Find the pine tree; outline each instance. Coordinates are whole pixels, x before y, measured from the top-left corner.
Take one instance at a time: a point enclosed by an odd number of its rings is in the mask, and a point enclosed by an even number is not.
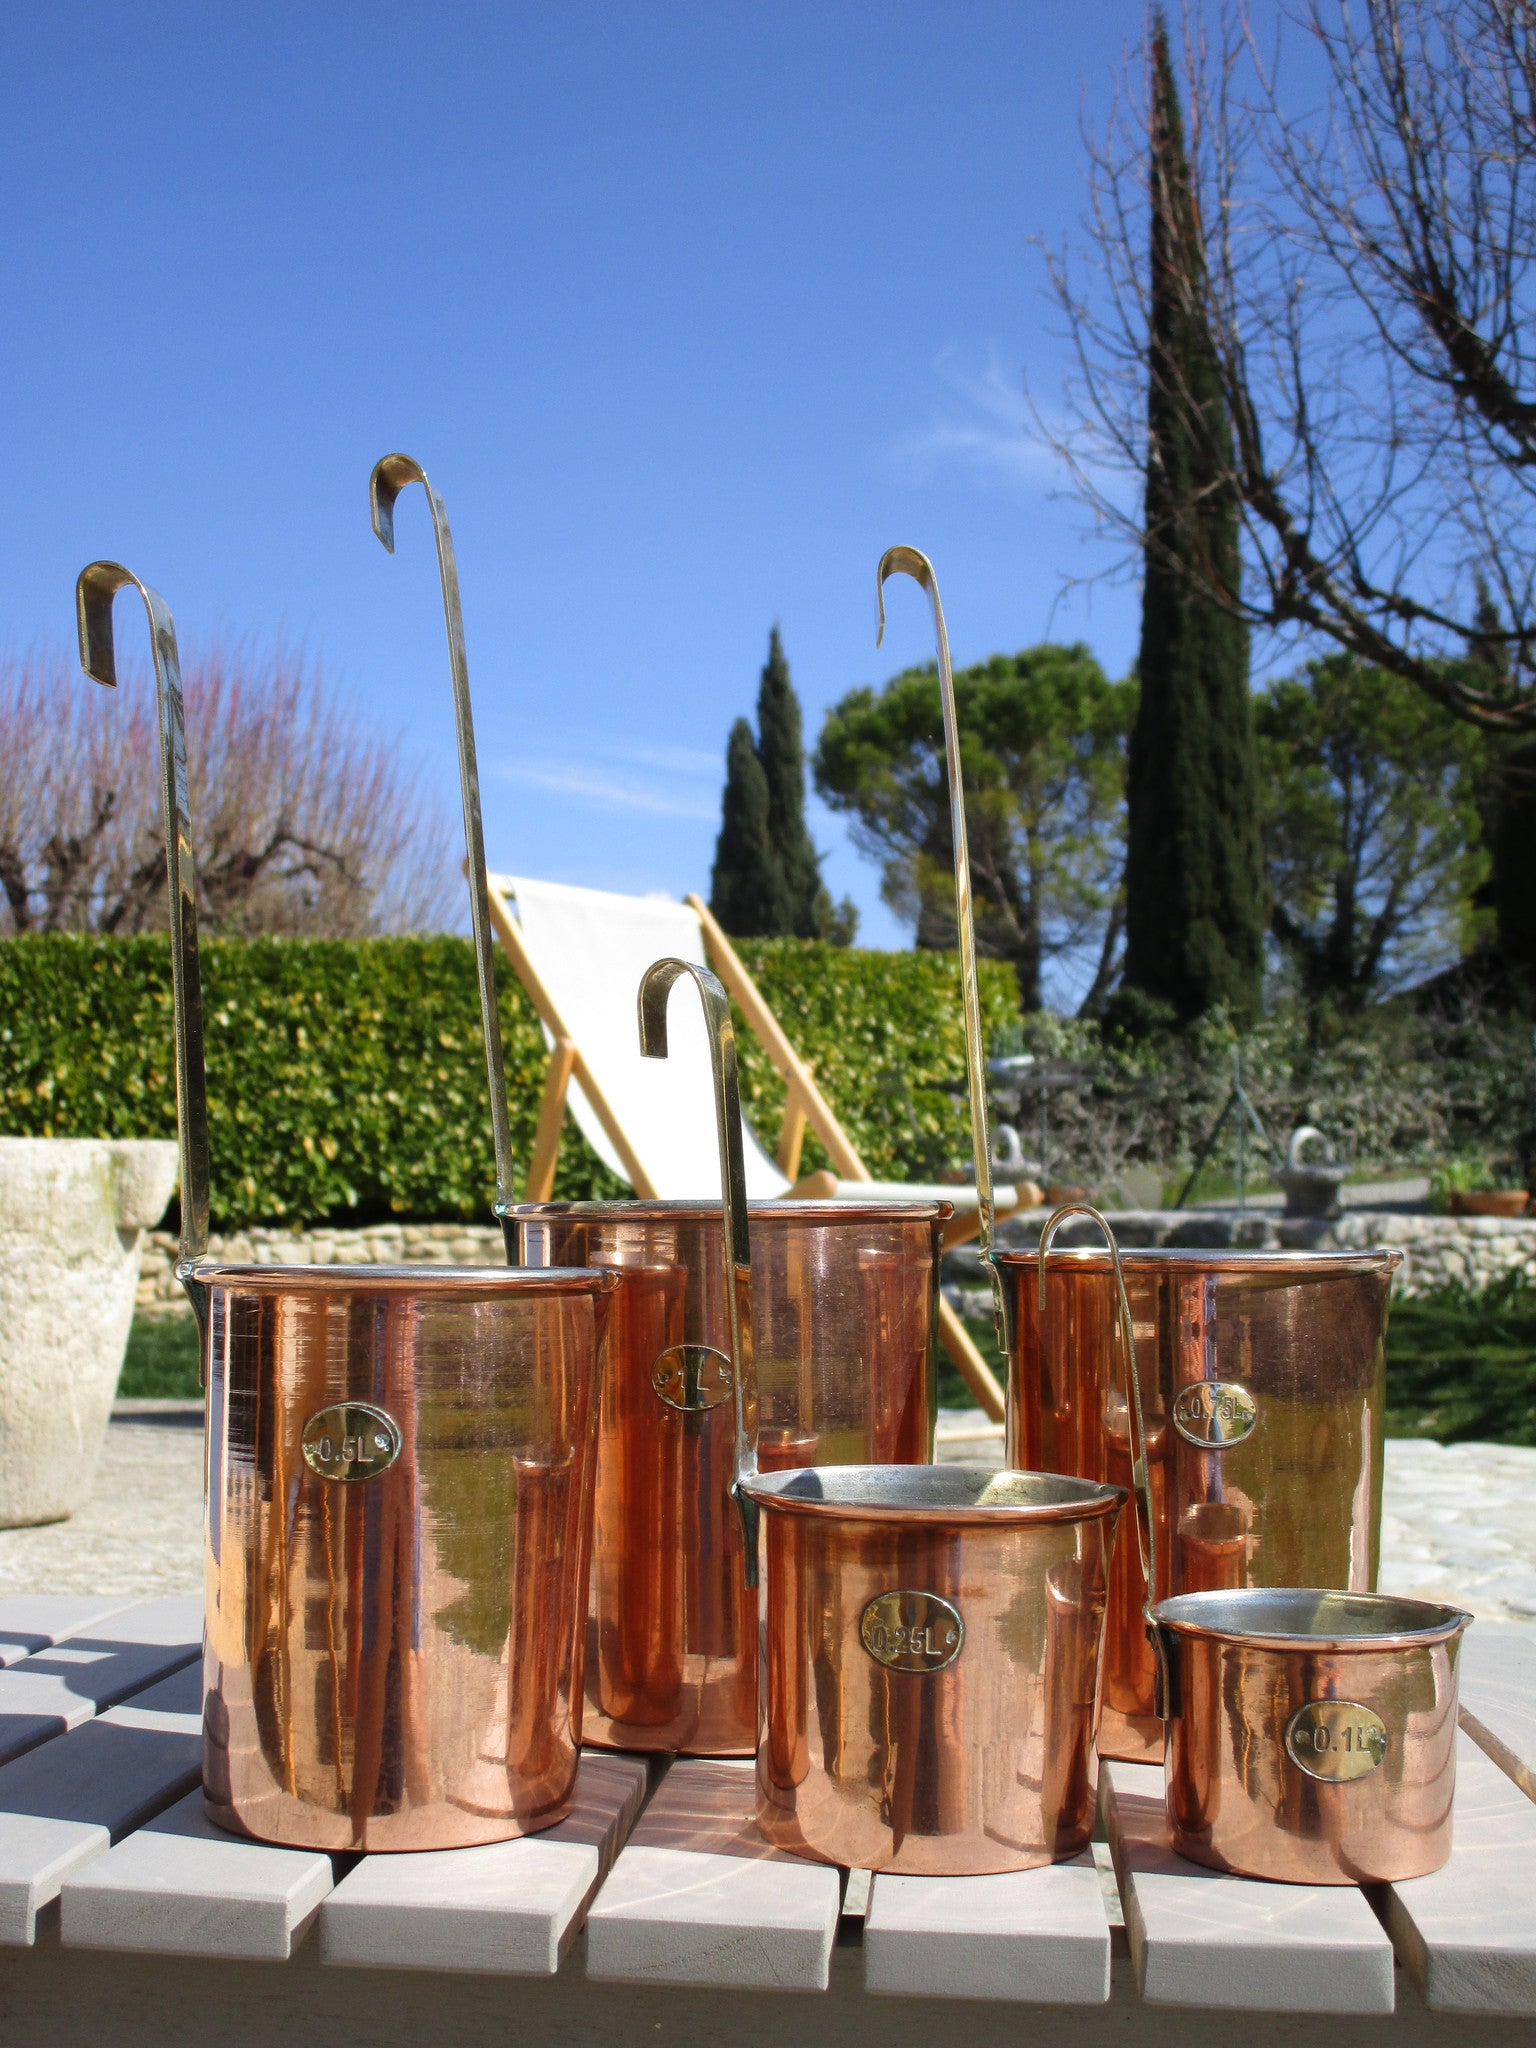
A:
[[[1231,483],[1232,441],[1207,314],[1203,235],[1186,152],[1165,19],[1154,19],[1151,88],[1152,206],[1145,574],[1139,663],[1141,696],[1129,749],[1126,982],[1186,1022],[1222,1001],[1239,1022],[1255,1015],[1261,998],[1265,899],[1248,675],[1248,629],[1212,593],[1238,594],[1241,572],[1237,497]]]
[[[770,837],[781,878],[787,934],[805,938],[821,936],[824,910],[829,907],[820,877],[820,863],[805,823],[805,765],[801,712],[776,624],[771,631],[767,665],[762,669],[757,706],[758,754],[768,787]]]
[[[739,718],[731,728],[727,752],[727,772],[722,804],[722,819],[712,875],[711,911],[728,934],[739,938],[782,934],[786,927],[784,887],[771,836],[769,787],[749,722]]]

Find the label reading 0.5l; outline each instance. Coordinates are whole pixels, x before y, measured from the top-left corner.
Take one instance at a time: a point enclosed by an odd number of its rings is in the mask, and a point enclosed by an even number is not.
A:
[[[964,1639],[964,1625],[959,1611],[946,1600],[927,1592],[898,1590],[879,1595],[867,1604],[861,1617],[860,1634],[863,1646],[874,1659],[894,1671],[929,1674],[943,1669],[958,1655]]]
[[[1245,1439],[1257,1425],[1258,1413],[1255,1397],[1240,1382],[1200,1381],[1181,1388],[1172,1405],[1172,1416],[1177,1432],[1189,1442],[1203,1449],[1221,1450]]]
[[[1286,1751],[1298,1768],[1315,1779],[1333,1782],[1349,1781],[1367,1776],[1379,1766],[1388,1752],[1389,1740],[1385,1723],[1373,1710],[1361,1704],[1343,1700],[1321,1700],[1306,1703],[1293,1714],[1285,1730]]]
[[[310,1469],[323,1479],[342,1482],[364,1481],[385,1472],[397,1459],[402,1443],[400,1427],[387,1411],[369,1404],[348,1401],[318,1411],[306,1422],[301,1439],[302,1454]]]

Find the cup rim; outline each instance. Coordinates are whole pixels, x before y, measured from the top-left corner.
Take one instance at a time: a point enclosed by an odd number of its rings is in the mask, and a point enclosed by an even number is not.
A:
[[[836,1465],[791,1468],[741,1477],[740,1490],[764,1508],[834,1520],[998,1527],[1083,1521],[1117,1513],[1129,1495],[1119,1486],[1052,1473],[1030,1473],[975,1464],[950,1463],[917,1465]]]
[[[1214,1640],[1247,1646],[1363,1653],[1431,1645],[1460,1635],[1475,1617],[1454,1605],[1399,1595],[1318,1588],[1249,1588],[1194,1592],[1171,1596],[1151,1605],[1150,1618],[1157,1626],[1190,1640]]]

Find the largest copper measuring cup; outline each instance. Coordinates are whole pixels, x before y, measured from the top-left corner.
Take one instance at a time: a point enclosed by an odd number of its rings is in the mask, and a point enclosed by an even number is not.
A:
[[[117,590],[132,582],[149,610],[159,703],[175,1008],[182,1221],[177,1269],[203,1330],[207,1420],[204,1802],[214,1820],[263,1839],[330,1850],[413,1850],[500,1840],[557,1822],[570,1807],[580,1736],[583,1630],[599,1348],[614,1278],[597,1272],[235,1265],[208,1261],[209,1159],[187,769],[175,629],[160,597],[115,563],[84,570],[77,589],[82,664],[99,682],[115,683],[111,605]],[[483,873],[472,737],[451,545],[440,501],[431,492],[453,665],[472,884]],[[511,1180],[504,1093],[483,900],[474,919],[502,1216]],[[426,479],[409,458],[389,457],[373,473],[374,528],[389,543],[393,499],[404,482]]]
[[[732,1501],[734,1384],[723,1273],[721,1203],[650,1202],[530,1205],[513,1210],[527,1263],[610,1268],[620,1275],[604,1379],[598,1451],[587,1665],[586,1740],[628,1749],[751,1755],[757,1744],[757,1633],[756,1608],[745,1586],[739,1521]],[[942,1230],[949,1204],[851,1201],[750,1203],[760,1461],[768,1468],[836,1463],[911,1464],[928,1458],[932,1439],[929,1371]]]
[[[1373,1589],[1378,1569],[1385,1406],[1385,1331],[1395,1252],[1287,1253],[1128,1250],[1121,1254],[1144,1402],[1158,1569],[1153,1598],[1250,1586]],[[1009,1355],[1007,1455],[1010,1463],[1130,1484],[1131,1435],[1122,1378],[1111,1362],[1116,1312],[1112,1258],[1104,1250],[1050,1249],[1048,1224],[1040,1253],[1021,1251],[995,1255],[1007,1296]],[[1154,1708],[1155,1663],[1142,1618],[1148,1592],[1136,1546],[1122,1543],[1113,1566],[1106,1637],[1101,1753],[1144,1760],[1162,1755],[1163,1735]]]

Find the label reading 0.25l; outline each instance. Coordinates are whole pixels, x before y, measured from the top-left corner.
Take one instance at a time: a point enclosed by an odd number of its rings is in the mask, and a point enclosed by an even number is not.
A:
[[[1285,1730],[1285,1746],[1293,1762],[1310,1777],[1330,1782],[1351,1781],[1371,1774],[1385,1758],[1389,1744],[1387,1728],[1378,1714],[1361,1704],[1344,1700],[1321,1700],[1306,1703],[1293,1714]]]
[[[964,1625],[959,1611],[947,1601],[928,1592],[899,1590],[881,1594],[867,1604],[861,1617],[860,1634],[864,1649],[885,1667],[901,1672],[930,1673],[943,1669],[958,1655],[964,1639]]]
[[[389,1412],[369,1404],[348,1401],[318,1411],[307,1421],[301,1438],[302,1453],[308,1466],[320,1477],[331,1481],[352,1482],[367,1480],[387,1470],[399,1455],[402,1439],[399,1426]]]

